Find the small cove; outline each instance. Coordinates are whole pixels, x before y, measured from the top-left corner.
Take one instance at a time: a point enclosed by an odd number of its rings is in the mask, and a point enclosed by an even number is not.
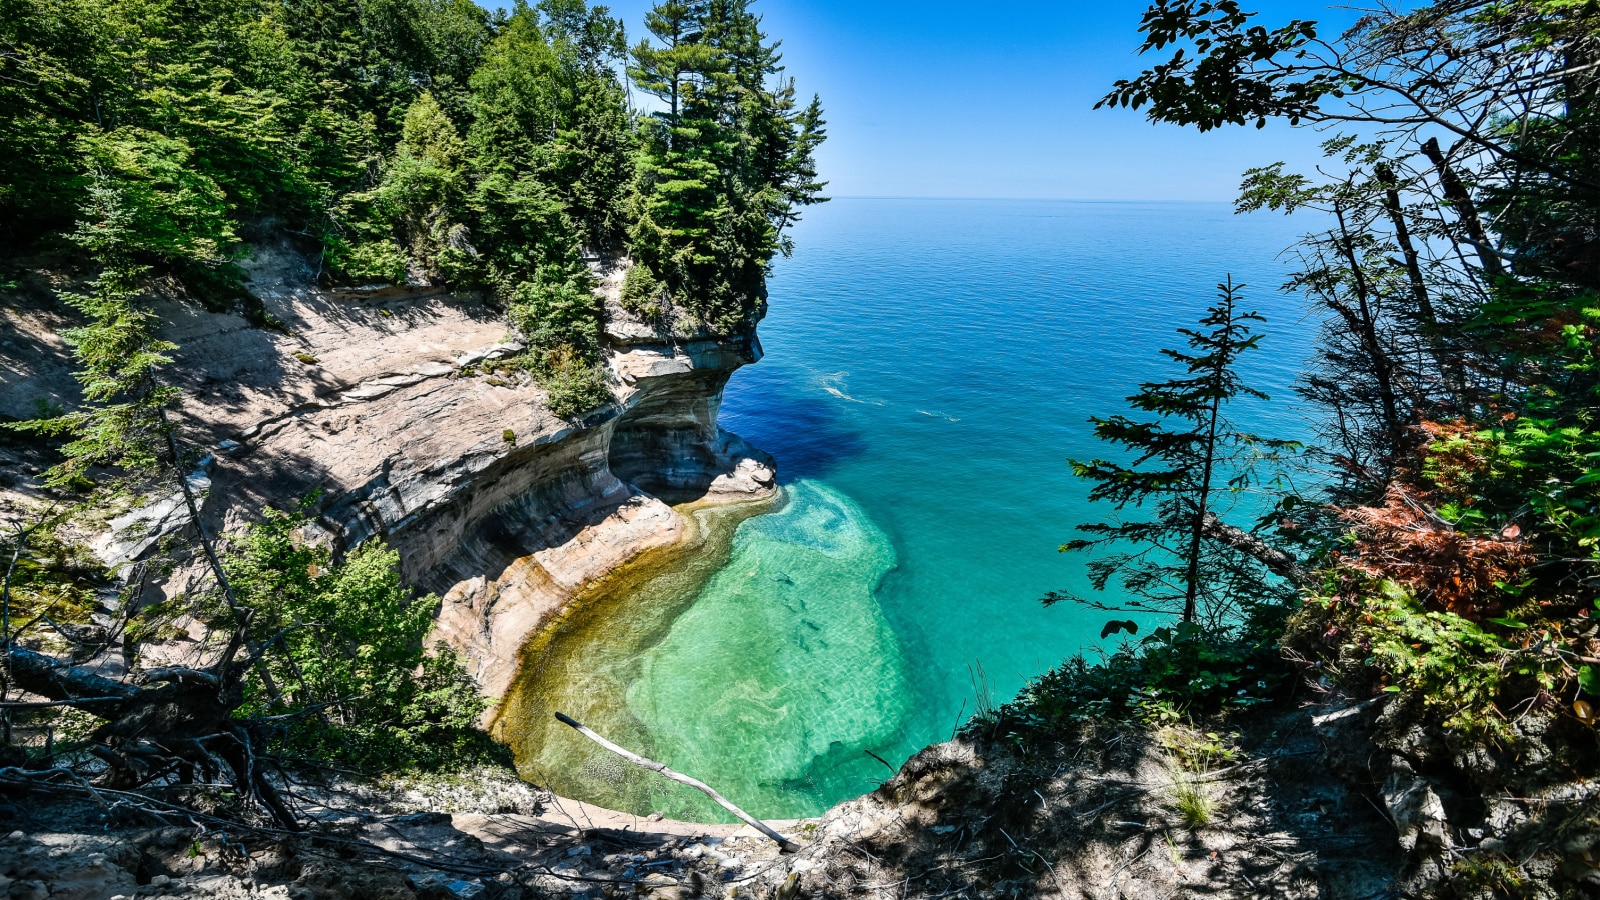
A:
[[[501,721],[527,776],[569,796],[628,811],[710,821],[726,818],[703,797],[610,758],[549,719],[555,705],[626,745],[703,779],[758,816],[806,816],[873,787],[888,773],[867,751],[897,764],[923,746],[945,739],[984,696],[1001,700],[1068,655],[1096,648],[1104,614],[1067,605],[1045,610],[1035,601],[1050,589],[1087,590],[1081,561],[1054,552],[1076,523],[1107,514],[1089,505],[1065,460],[1103,453],[1090,436],[1087,416],[1113,413],[1140,382],[1169,374],[1157,352],[1204,308],[1224,275],[1249,284],[1248,303],[1268,316],[1264,349],[1249,365],[1246,377],[1281,400],[1311,341],[1298,300],[1276,292],[1286,268],[1276,257],[1304,225],[1277,217],[1235,217],[1226,205],[1017,201],[839,200],[810,212],[796,232],[797,255],[774,266],[771,311],[761,328],[767,359],[737,374],[727,390],[721,423],[776,456],[785,497],[767,510],[696,508],[697,540],[617,573],[530,649]],[[1240,424],[1274,436],[1303,435],[1293,402],[1239,408]]]

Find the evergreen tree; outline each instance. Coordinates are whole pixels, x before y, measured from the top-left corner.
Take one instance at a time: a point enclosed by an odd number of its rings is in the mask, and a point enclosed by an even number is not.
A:
[[[44,474],[45,483],[64,488],[81,482],[96,466],[116,466],[136,475],[151,476],[168,470],[167,425],[162,412],[178,400],[178,389],[160,384],[155,374],[177,346],[159,337],[160,318],[136,300],[144,270],[118,265],[100,273],[90,294],[67,294],[62,298],[88,320],[85,325],[63,333],[82,367],[76,374],[82,386],[85,405],[60,416],[12,425],[20,430],[70,438],[62,448],[64,460]]]
[[[673,300],[696,319],[725,334],[748,326],[765,310],[765,274],[773,255],[788,248],[781,231],[798,216],[799,207],[819,201],[822,184],[815,179],[814,151],[824,137],[819,102],[796,113],[793,82],[784,80],[776,42],[769,42],[747,0],[708,0],[702,3],[669,2],[658,5],[646,22],[661,46],[643,42],[635,48],[631,73],[638,86],[667,104],[642,131],[637,221],[629,241],[636,257]]]
[[[546,30],[571,84],[553,148],[551,176],[586,247],[605,254],[621,249],[626,235],[627,201],[634,175],[633,157],[636,146],[633,122],[627,107],[626,93],[615,72],[615,65],[628,55],[623,23],[609,15],[607,7],[587,8],[581,0],[542,0],[538,7],[547,20]]]
[[[659,46],[642,39],[632,50],[633,64],[628,71],[637,86],[667,103],[667,110],[658,116],[671,126],[678,122],[686,92],[692,90],[693,79],[704,76],[713,63],[714,50],[704,42],[706,0],[667,0],[652,8],[645,18],[646,29],[659,41]]]
[[[1090,500],[1110,502],[1117,509],[1152,507],[1152,519],[1080,524],[1077,529],[1091,536],[1064,543],[1062,551],[1080,551],[1112,545],[1134,544],[1138,549],[1094,559],[1089,565],[1093,587],[1103,591],[1114,576],[1136,598],[1131,608],[1180,613],[1183,622],[1225,626],[1237,611],[1240,595],[1269,593],[1264,571],[1230,547],[1207,540],[1210,524],[1228,509],[1223,501],[1251,484],[1253,454],[1283,450],[1292,444],[1262,439],[1236,429],[1225,415],[1228,404],[1241,395],[1266,400],[1267,395],[1244,384],[1237,370],[1240,355],[1257,348],[1261,336],[1251,332],[1251,324],[1266,321],[1258,313],[1239,310],[1239,289],[1230,280],[1218,286],[1218,300],[1199,322],[1202,330],[1180,329],[1190,350],[1163,349],[1161,353],[1183,366],[1186,376],[1143,384],[1128,405],[1155,418],[1136,420],[1123,415],[1091,419],[1096,438],[1127,450],[1133,459],[1127,463],[1099,459],[1071,462],[1075,475],[1091,483]],[[1046,602],[1075,598],[1053,593]],[[1089,601],[1096,608],[1117,608]]]

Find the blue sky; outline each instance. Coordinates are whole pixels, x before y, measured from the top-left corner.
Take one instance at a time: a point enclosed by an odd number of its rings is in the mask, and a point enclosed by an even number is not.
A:
[[[1141,113],[1091,109],[1117,77],[1131,77],[1143,67],[1135,52],[1143,0],[1105,0],[1093,3],[1022,0],[959,4],[942,0],[757,0],[769,34],[782,39],[786,63],[802,91],[821,93],[829,124],[829,140],[820,153],[821,168],[834,196],[903,196],[1174,200],[1230,200],[1247,167],[1283,160],[1302,167],[1314,166],[1319,133],[1281,126],[1204,133],[1146,123]],[[1349,23],[1349,11],[1330,11],[1322,1],[1254,3],[1266,25],[1297,17]],[[634,42],[642,35],[647,0],[611,2],[613,13],[623,17]]]

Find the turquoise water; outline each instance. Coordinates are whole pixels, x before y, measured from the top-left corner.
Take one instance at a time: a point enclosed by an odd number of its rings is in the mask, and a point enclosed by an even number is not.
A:
[[[898,640],[874,598],[877,587],[896,562],[891,542],[858,505],[822,482],[801,479],[787,486],[787,503],[780,511],[746,520],[736,531],[731,558],[674,624],[664,641],[644,653],[638,680],[626,687],[626,706],[646,725],[655,748],[689,770],[699,769],[701,760],[737,758],[737,763],[719,769],[711,782],[730,797],[763,798],[764,816],[803,816],[828,799],[832,783],[853,780],[870,761],[860,748],[893,745],[913,701]]]
[[[889,772],[865,750],[896,764],[927,744],[947,739],[985,691],[1000,701],[1068,655],[1095,648],[1106,615],[1065,605],[1043,610],[1036,600],[1049,590],[1087,591],[1081,560],[1055,552],[1077,523],[1107,514],[1089,505],[1066,460],[1105,452],[1091,439],[1087,416],[1115,412],[1140,381],[1169,375],[1157,353],[1214,298],[1214,284],[1230,273],[1269,320],[1262,351],[1247,366],[1247,376],[1279,401],[1238,409],[1236,418],[1262,433],[1297,437],[1304,429],[1286,388],[1312,339],[1298,301],[1276,291],[1288,271],[1277,257],[1303,226],[1280,218],[1234,216],[1224,204],[1144,204],[1004,201],[838,200],[811,211],[796,231],[797,254],[777,263],[771,282],[771,310],[760,330],[767,358],[735,375],[727,391],[721,422],[776,457],[788,500],[778,511],[743,520],[714,575],[689,584],[680,600],[663,604],[661,591],[643,590],[631,614],[640,619],[636,650],[614,656],[607,682],[587,681],[584,701],[656,758],[707,781],[759,816],[807,815],[874,787]],[[560,786],[601,802],[684,817],[715,817],[719,811],[687,792],[659,789],[606,768],[605,779]]]

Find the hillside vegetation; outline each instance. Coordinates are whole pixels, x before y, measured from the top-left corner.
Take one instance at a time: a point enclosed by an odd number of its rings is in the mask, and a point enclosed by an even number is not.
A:
[[[1172,618],[1096,665],[1075,659],[969,726],[968,734],[1034,748],[1109,719],[1163,728],[1312,692],[1348,712],[1328,749],[1334,764],[1381,803],[1409,857],[1398,892],[1432,896],[1576,896],[1600,883],[1600,731],[1600,185],[1600,8],[1561,0],[1435,3],[1370,12],[1338,36],[1305,19],[1268,27],[1233,1],[1159,0],[1143,15],[1141,52],[1160,60],[1138,76],[1117,83],[1101,104],[1146,110],[1150,119],[1208,130],[1283,121],[1320,130],[1324,157],[1314,172],[1272,163],[1246,172],[1237,207],[1247,213],[1307,211],[1317,228],[1288,252],[1296,267],[1285,288],[1305,296],[1319,319],[1320,342],[1296,389],[1315,411],[1316,439],[1310,447],[1241,432],[1227,418],[1232,399],[1260,395],[1235,368],[1265,327],[1231,281],[1181,350],[1163,350],[1182,370],[1129,398],[1131,412],[1094,419],[1095,434],[1120,452],[1073,464],[1116,518],[1086,525],[1062,550],[1105,549],[1089,565],[1095,586],[1123,592],[1045,598]],[[1202,827],[1209,806],[1191,791],[1184,818]],[[1115,618],[1105,633],[1138,632],[1140,620]]]
[[[96,272],[103,297],[135,292],[152,278],[172,278],[209,304],[249,303],[236,263],[252,238],[293,235],[318,261],[322,278],[331,285],[430,283],[490,292],[529,341],[527,360],[564,414],[605,400],[586,255],[629,255],[639,262],[630,281],[630,306],[656,314],[671,307],[720,334],[748,327],[765,307],[765,270],[801,207],[820,198],[811,154],[823,136],[819,103],[802,106],[747,0],[666,3],[649,16],[646,37],[630,50],[620,21],[580,0],[553,0],[491,12],[466,0],[124,2],[120,0],[8,0],[0,10],[0,210],[10,244],[67,255]],[[622,72],[661,108],[642,115],[632,109]]]
[[[0,423],[0,437],[39,477],[3,499],[6,538],[0,610],[0,788],[81,796],[114,790],[144,816],[200,815],[216,825],[299,831],[314,814],[294,792],[295,778],[457,772],[508,760],[475,724],[488,704],[455,652],[428,643],[440,601],[401,582],[399,557],[379,537],[337,553],[317,540],[316,497],[217,535],[203,512],[208,457],[178,413],[184,399],[174,336],[187,303],[241,314],[253,328],[289,331],[248,288],[243,263],[256,248],[310,260],[320,288],[479,295],[502,313],[511,334],[497,368],[532,372],[556,416],[570,419],[613,400],[600,345],[604,311],[593,270],[628,269],[624,306],[669,332],[746,337],[765,310],[767,268],[803,206],[822,200],[811,154],[823,137],[820,103],[802,104],[748,0],[669,1],[651,11],[635,44],[606,8],[559,0],[490,11],[465,0],[145,2],[141,0],[5,0],[0,5],[0,225],[7,241],[0,292],[28,295],[22,319],[77,324],[53,334],[72,350],[79,395],[63,407],[41,401],[36,419]],[[87,545],[115,513],[152,509],[169,519],[129,564],[109,572]]]

